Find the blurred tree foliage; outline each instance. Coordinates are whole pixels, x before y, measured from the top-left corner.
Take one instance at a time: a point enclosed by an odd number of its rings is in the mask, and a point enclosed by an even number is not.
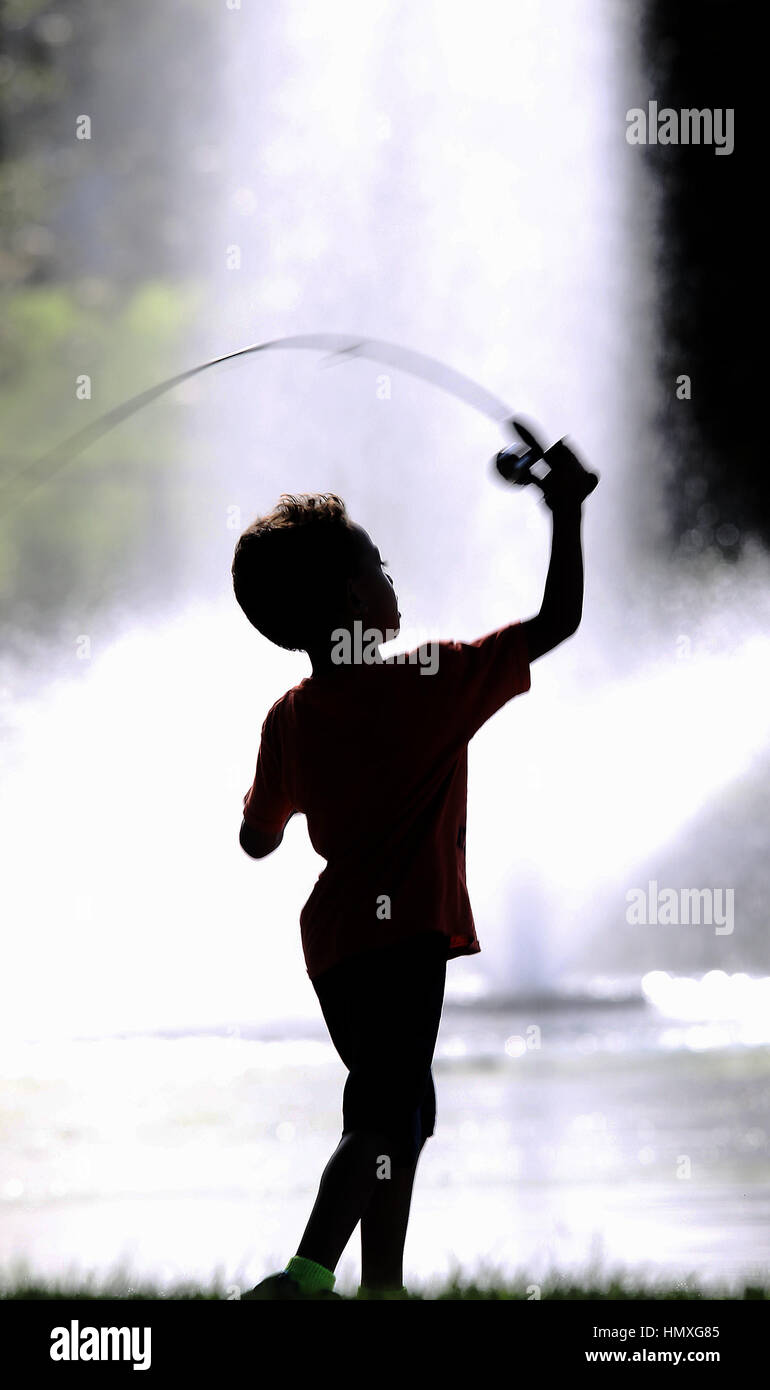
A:
[[[178,369],[181,339],[195,317],[198,296],[194,287],[149,280],[109,304],[110,314],[79,299],[77,293],[63,286],[29,286],[10,297],[4,324],[11,341],[23,347],[23,364],[14,374],[13,387],[0,393],[4,422],[3,487],[0,491],[0,603],[3,640],[22,653],[27,639],[75,624],[79,631],[91,630],[96,614],[117,606],[154,608],[178,596],[185,570],[186,516],[193,514],[200,480],[194,443],[185,428],[185,396],[179,391],[159,400],[146,415],[126,422],[31,492],[25,465],[136,390]],[[74,362],[80,372],[93,376],[92,400],[76,399]]]
[[[0,275],[3,284],[104,274],[122,283],[190,271],[193,253],[192,224],[207,195],[206,176],[221,158],[218,48],[225,28],[219,8],[205,0],[162,0],[137,7],[114,0],[0,0],[0,221],[4,249]],[[91,140],[77,139],[75,122],[84,114],[92,120]],[[179,205],[182,185],[187,203]]]
[[[26,497],[23,465],[120,401],[187,364],[205,266],[200,264],[200,217],[208,215],[208,175],[219,167],[218,50],[224,15],[206,0],[168,0],[136,6],[108,0],[0,0],[0,410],[4,421],[0,469],[0,603],[4,636],[23,648],[24,635],[83,620],[101,606],[157,594],[179,582],[183,538],[170,515],[179,493],[196,485],[182,428],[185,404],[175,397],[154,406],[151,421],[129,422]],[[76,399],[76,377],[92,376],[91,400]],[[91,121],[91,140],[77,139],[77,121],[85,114]]]

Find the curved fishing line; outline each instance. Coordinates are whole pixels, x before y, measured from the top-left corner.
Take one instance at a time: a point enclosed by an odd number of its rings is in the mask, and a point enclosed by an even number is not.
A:
[[[111,430],[178,385],[221,363],[268,350],[295,349],[325,351],[344,362],[357,355],[390,366],[428,382],[502,424],[511,420],[512,411],[504,402],[467,376],[435,358],[395,344],[371,338],[357,338],[351,335],[321,333],[291,336],[248,346],[216,358],[177,374],[123,402],[73,434],[40,457],[26,465],[11,479],[0,485],[0,514],[8,511]],[[27,484],[19,495],[13,496],[14,489],[20,484]]]

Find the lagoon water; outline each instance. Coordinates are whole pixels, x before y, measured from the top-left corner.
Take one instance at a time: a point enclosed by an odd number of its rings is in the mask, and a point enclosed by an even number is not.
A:
[[[628,1276],[724,1287],[767,1271],[770,1254],[770,1175],[767,1163],[770,1099],[766,1082],[770,1048],[727,1018],[719,1026],[666,1017],[649,1002],[619,989],[616,998],[446,1003],[434,1065],[439,1110],[436,1129],[420,1160],[406,1253],[405,1281],[431,1288],[457,1269],[482,1280],[499,1273],[536,1283],[551,1271],[579,1274],[621,1270]],[[323,1166],[339,1138],[344,1067],[325,1039],[321,1017],[298,1028],[234,1026],[186,1036],[156,1035],[3,1045],[6,1085],[0,1262],[5,1278],[22,1262],[39,1276],[105,1278],[121,1268],[126,1287],[149,1278],[163,1288],[187,1278],[219,1283],[231,1295],[284,1264],[300,1239]],[[361,1271],[357,1230],[338,1265],[338,1290],[354,1292]]]

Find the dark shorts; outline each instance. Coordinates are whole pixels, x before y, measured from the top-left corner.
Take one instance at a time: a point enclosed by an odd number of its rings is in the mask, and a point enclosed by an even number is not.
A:
[[[425,1140],[435,1132],[436,1098],[431,1067],[442,1011],[449,940],[444,933],[424,932],[405,942],[349,956],[312,981],[333,1043],[349,1073],[343,1093],[343,1134],[363,1130],[382,1135],[389,1145],[382,1150],[398,1161],[415,1161]]]

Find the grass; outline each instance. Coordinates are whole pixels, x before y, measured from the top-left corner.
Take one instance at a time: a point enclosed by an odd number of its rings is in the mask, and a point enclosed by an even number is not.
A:
[[[410,1301],[531,1301],[536,1299],[554,1301],[693,1301],[706,1300],[753,1301],[770,1299],[770,1283],[741,1280],[732,1285],[699,1285],[694,1275],[676,1279],[662,1277],[645,1281],[620,1272],[602,1274],[594,1267],[579,1277],[551,1273],[539,1285],[523,1277],[508,1282],[493,1271],[468,1279],[455,1270],[444,1283],[419,1284],[409,1281]],[[0,1301],[51,1300],[118,1301],[235,1301],[251,1284],[228,1283],[217,1277],[208,1286],[189,1281],[161,1286],[142,1281],[119,1270],[105,1278],[88,1275],[65,1277],[60,1280],[45,1281],[18,1266],[14,1273],[0,1276]],[[339,1290],[344,1300],[357,1301],[355,1293]]]

